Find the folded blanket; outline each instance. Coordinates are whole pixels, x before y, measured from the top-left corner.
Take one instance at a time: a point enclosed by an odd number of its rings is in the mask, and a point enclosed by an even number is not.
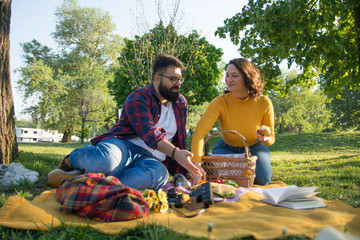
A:
[[[341,232],[345,231],[349,234],[360,237],[360,208],[354,208],[339,201],[324,201],[328,207],[309,210],[294,210],[275,206],[262,202],[263,195],[253,191],[248,191],[235,202],[224,202],[216,203],[208,208],[204,213],[192,218],[185,218],[175,211],[163,214],[152,212],[147,217],[129,221],[102,223],[72,214],[61,213],[60,209],[61,205],[56,200],[56,190],[46,191],[31,201],[15,196],[9,198],[0,209],[0,225],[11,228],[35,230],[47,230],[51,227],[59,227],[63,224],[77,226],[89,226],[106,234],[118,234],[137,227],[139,223],[155,223],[166,227],[174,231],[194,237],[208,237],[208,223],[212,223],[214,227],[209,237],[216,239],[230,239],[251,236],[258,239],[272,239],[281,237],[285,227],[288,235],[303,234],[308,237],[314,237],[322,228],[331,227]],[[284,186],[281,182],[270,184],[265,188]],[[187,209],[181,208],[184,213],[189,213]]]
[[[74,213],[79,216],[86,217],[99,221],[106,222],[129,220],[148,216],[149,212],[149,207],[142,197],[142,193],[124,185],[116,178],[112,176],[105,177],[105,175],[101,173],[88,173],[69,179],[57,189],[57,201],[61,203],[60,211],[63,213]]]

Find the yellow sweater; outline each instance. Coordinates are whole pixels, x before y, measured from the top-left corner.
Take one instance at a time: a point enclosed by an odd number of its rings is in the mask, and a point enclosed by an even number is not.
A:
[[[191,146],[191,150],[194,155],[192,162],[201,161],[201,156],[203,155],[204,139],[218,118],[221,130],[234,130],[244,136],[250,146],[257,142],[257,130],[263,125],[270,126],[272,133],[269,140],[262,143],[267,146],[275,143],[274,126],[274,112],[272,102],[268,97],[262,95],[256,100],[249,98],[242,100],[236,97],[231,92],[215,98],[209,105],[207,109],[201,118],[194,132]],[[231,134],[222,134],[223,140],[229,145],[237,147],[243,147],[243,142],[239,136]]]

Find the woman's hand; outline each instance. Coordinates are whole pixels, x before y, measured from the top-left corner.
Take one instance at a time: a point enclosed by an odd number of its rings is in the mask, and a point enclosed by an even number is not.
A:
[[[263,125],[263,126],[260,127],[257,131],[257,139],[262,142],[266,142],[270,139],[271,131],[269,127]]]
[[[271,138],[269,136],[265,136],[258,133],[257,134],[257,139],[262,142],[266,142]]]
[[[201,172],[201,176],[192,174],[191,176],[192,180],[192,186],[197,185],[199,184],[202,179],[206,181],[206,173],[203,169],[201,165],[201,162],[193,162],[193,163],[196,167],[200,169]]]

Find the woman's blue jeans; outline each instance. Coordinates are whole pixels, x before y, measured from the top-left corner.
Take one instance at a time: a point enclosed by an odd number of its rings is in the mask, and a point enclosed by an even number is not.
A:
[[[270,159],[270,153],[267,147],[263,145],[259,140],[255,145],[249,146],[250,152],[252,156],[257,156],[256,166],[255,171],[256,176],[254,182],[255,184],[262,185],[266,185],[271,182],[272,172],[271,164]],[[220,138],[215,146],[212,151],[213,154],[232,154],[236,153],[241,154],[245,152],[244,147],[235,147],[231,146],[224,142],[223,138]]]
[[[120,182],[127,186],[140,190],[149,189],[157,190],[164,186],[168,179],[168,171],[164,165],[150,153],[146,150],[126,140],[116,138],[100,141],[96,146],[90,145],[72,151],[69,157],[69,161],[74,169],[81,170],[90,173],[102,173],[106,176],[114,176],[120,180]]]

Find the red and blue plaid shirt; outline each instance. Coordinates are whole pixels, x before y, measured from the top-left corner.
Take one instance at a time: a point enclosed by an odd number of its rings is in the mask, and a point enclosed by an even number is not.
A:
[[[158,142],[165,139],[166,131],[161,127],[155,127],[155,125],[159,120],[161,112],[161,102],[157,95],[153,83],[151,85],[138,89],[129,94],[123,105],[123,108],[119,122],[107,133],[101,135],[91,140],[92,144],[95,145],[100,141],[112,138],[131,139],[138,137],[144,141],[151,149],[156,149]],[[179,98],[176,102],[172,102],[177,126],[177,132],[173,139],[172,143],[181,149],[186,149],[186,121],[188,110],[188,104],[184,96],[180,94]],[[180,168],[176,162],[170,164],[169,158],[167,158],[164,163],[172,174],[180,172],[186,174],[185,170]]]

